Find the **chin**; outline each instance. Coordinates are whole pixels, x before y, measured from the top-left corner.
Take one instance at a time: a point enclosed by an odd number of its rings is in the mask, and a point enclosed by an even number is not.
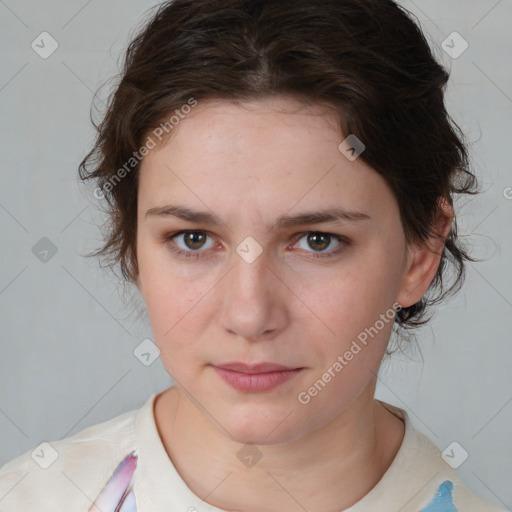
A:
[[[287,444],[294,442],[308,433],[301,430],[294,414],[289,414],[290,411],[285,414],[271,414],[267,412],[267,416],[263,411],[256,409],[251,412],[246,411],[227,418],[223,424],[226,430],[229,434],[232,440],[242,444],[266,445]]]

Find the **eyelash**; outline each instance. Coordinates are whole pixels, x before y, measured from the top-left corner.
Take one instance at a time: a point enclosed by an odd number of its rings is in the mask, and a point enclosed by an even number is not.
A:
[[[304,236],[311,234],[323,235],[337,240],[341,244],[335,249],[328,252],[312,252],[309,257],[318,258],[329,258],[337,255],[346,247],[351,245],[351,241],[347,238],[340,235],[318,231],[307,231],[300,234],[295,243],[299,242]],[[173,239],[185,233],[198,233],[210,236],[207,231],[195,230],[183,230],[177,232],[171,233],[163,237],[164,244],[168,245],[170,251],[178,256],[191,257],[191,255],[196,255],[194,259],[208,258],[208,256],[202,256],[203,253],[208,251],[185,251],[176,247],[174,244]]]

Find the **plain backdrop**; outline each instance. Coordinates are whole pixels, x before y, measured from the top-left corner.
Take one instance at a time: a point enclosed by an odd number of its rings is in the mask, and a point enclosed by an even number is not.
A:
[[[0,465],[45,441],[57,440],[142,405],[150,395],[173,384],[159,360],[146,367],[134,355],[137,346],[152,335],[147,319],[125,304],[129,298],[110,272],[100,269],[97,260],[82,256],[99,245],[101,215],[90,189],[78,184],[77,167],[95,139],[89,116],[94,91],[117,73],[122,53],[133,30],[143,21],[145,11],[156,3],[142,0],[49,0],[45,2],[2,0],[0,4],[0,116],[1,120],[0,255]],[[418,332],[419,350],[411,350],[383,365],[379,378],[377,397],[407,410],[414,425],[443,450],[455,440],[470,454],[459,470],[467,485],[486,500],[502,508],[512,508],[512,342],[512,274],[510,270],[512,210],[512,75],[510,66],[512,3],[508,0],[403,0],[402,4],[416,14],[438,58],[452,71],[447,96],[448,110],[470,139],[474,171],[480,176],[483,194],[458,204],[459,226],[474,254],[485,261],[469,265],[464,290],[437,310],[432,324]],[[43,32],[48,32],[59,47],[45,60],[30,44],[44,36],[46,52],[54,44]],[[453,53],[462,49],[466,40],[468,48],[454,59]]]

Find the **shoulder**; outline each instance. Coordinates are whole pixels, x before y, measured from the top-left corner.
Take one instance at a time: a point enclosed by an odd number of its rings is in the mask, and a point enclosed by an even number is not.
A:
[[[404,419],[406,426],[405,436],[400,449],[390,469],[388,483],[393,488],[401,487],[400,492],[405,490],[405,494],[401,499],[406,503],[404,511],[431,512],[441,511],[446,512],[504,512],[500,509],[492,506],[484,501],[469,489],[456,469],[465,455],[461,452],[462,448],[455,444],[447,449],[442,453],[429,437],[415,429],[405,411],[389,404],[382,402],[390,411]]]
[[[425,435],[416,430],[415,435],[418,449],[427,467],[436,472],[435,480],[437,488],[429,503],[429,507],[425,508],[422,512],[441,510],[454,511],[461,510],[465,512],[500,512],[500,509],[494,507],[484,501],[468,488],[456,468],[465,455],[459,452],[464,449],[458,444],[449,447],[443,452]]]
[[[15,512],[19,510],[43,512],[61,510],[88,510],[93,500],[121,460],[130,452],[136,449],[135,430],[135,420],[139,409],[135,409],[101,423],[90,426],[73,435],[64,439],[44,442],[10,461],[0,469],[0,511],[5,512]]]

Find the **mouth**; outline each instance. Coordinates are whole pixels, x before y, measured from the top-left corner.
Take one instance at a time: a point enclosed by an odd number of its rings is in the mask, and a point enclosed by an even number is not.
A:
[[[235,363],[227,363],[212,366],[221,379],[232,387],[240,391],[254,393],[268,391],[292,379],[305,369],[289,367],[272,363],[263,363],[252,365],[237,362]]]

